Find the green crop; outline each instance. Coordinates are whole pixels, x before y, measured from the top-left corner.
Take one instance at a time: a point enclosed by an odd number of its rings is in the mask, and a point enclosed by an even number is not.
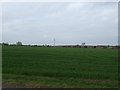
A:
[[[2,56],[3,82],[6,83],[10,82],[9,83],[14,81],[14,83],[18,81],[24,82],[24,86],[31,81],[32,85],[37,85],[36,87],[40,86],[36,84],[39,84],[45,87],[83,87],[81,88],[90,87],[100,87],[117,87],[118,71],[118,50],[112,49],[102,49],[82,48],[75,48],[55,47],[40,47],[20,46],[3,46],[2,49]]]

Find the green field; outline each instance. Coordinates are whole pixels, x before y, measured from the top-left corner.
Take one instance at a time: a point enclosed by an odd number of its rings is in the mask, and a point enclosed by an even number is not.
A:
[[[112,49],[105,49],[75,48],[54,47],[40,47],[20,46],[3,46],[2,49],[2,56],[3,72],[3,86],[7,87],[11,86],[16,87],[37,87],[47,87],[72,88],[109,88],[118,87],[117,81],[118,77],[118,50]]]

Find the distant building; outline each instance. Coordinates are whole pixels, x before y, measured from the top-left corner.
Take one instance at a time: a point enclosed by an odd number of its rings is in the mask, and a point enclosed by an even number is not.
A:
[[[22,42],[16,42],[17,47],[18,46],[22,46]]]
[[[85,46],[85,43],[82,43],[82,46]]]
[[[85,45],[85,43],[82,43],[81,46],[81,48],[87,48]]]

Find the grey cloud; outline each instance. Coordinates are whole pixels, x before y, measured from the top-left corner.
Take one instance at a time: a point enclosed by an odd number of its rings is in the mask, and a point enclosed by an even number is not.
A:
[[[117,3],[8,3],[3,5],[3,9],[4,17],[3,15],[4,22],[3,37],[3,41],[6,42],[13,43],[19,40],[20,41],[27,44],[53,44],[53,38],[57,38],[56,39],[57,44],[80,44],[83,42],[85,42],[89,44],[107,44],[116,45],[117,43],[117,18]]]

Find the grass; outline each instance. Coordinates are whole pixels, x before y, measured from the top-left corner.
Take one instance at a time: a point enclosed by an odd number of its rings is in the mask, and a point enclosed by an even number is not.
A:
[[[0,87],[2,86],[2,46],[0,45]],[[1,89],[1,88],[0,89]]]
[[[12,82],[16,85],[14,86],[18,86],[21,85],[17,82],[21,81],[23,85],[20,87],[25,87],[29,86],[36,87],[42,86],[43,87],[73,87],[88,88],[88,87],[92,88],[119,87],[117,86],[118,72],[118,52],[117,50],[109,49],[100,49],[80,48],[73,48],[53,47],[36,47],[16,46],[3,46],[2,50],[3,56],[3,62],[2,60],[3,68],[3,83],[8,83]]]

